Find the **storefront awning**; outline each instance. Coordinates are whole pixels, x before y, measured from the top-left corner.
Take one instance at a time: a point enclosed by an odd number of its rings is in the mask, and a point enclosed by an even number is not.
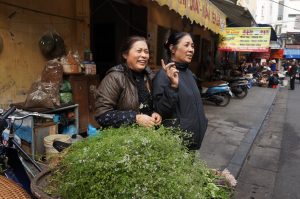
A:
[[[211,30],[216,33],[221,34],[221,33],[226,26],[226,18],[225,14],[221,11],[213,4],[207,0],[155,0],[160,6],[166,5],[171,9],[172,9],[178,13],[182,16],[186,16],[188,18],[193,22],[197,23]]]
[[[255,25],[255,21],[253,18],[251,14],[248,10],[241,6],[236,5],[236,3],[231,1],[219,0],[210,0],[213,4],[219,8],[227,17],[228,18],[227,25],[229,27],[251,27],[254,23]]]
[[[284,55],[286,59],[300,59],[300,49],[289,49],[285,48],[284,51]]]

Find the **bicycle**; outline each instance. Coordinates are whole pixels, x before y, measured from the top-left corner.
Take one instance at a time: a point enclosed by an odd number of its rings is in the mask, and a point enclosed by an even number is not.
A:
[[[31,195],[30,184],[30,179],[28,173],[32,175],[31,168],[24,162],[27,162],[37,169],[40,173],[42,170],[41,166],[29,155],[24,151],[14,138],[15,134],[15,124],[14,126],[16,120],[22,120],[28,117],[32,116],[45,118],[49,119],[53,119],[54,115],[52,114],[43,114],[35,112],[29,112],[18,110],[14,107],[9,108],[4,114],[0,115],[0,164],[2,173],[8,178],[14,181],[19,184]],[[5,129],[9,130],[8,140],[4,140],[2,135]],[[17,111],[17,114],[13,115],[11,114]]]

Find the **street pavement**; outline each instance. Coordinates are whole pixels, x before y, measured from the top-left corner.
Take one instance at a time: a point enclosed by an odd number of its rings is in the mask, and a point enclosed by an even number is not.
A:
[[[276,89],[257,87],[252,87],[249,91],[248,96],[243,99],[232,98],[228,106],[224,107],[219,107],[208,103],[204,103],[205,112],[208,119],[208,128],[201,147],[197,154],[199,158],[206,161],[207,165],[211,168],[222,170],[226,167],[236,177],[238,177],[244,162],[259,131],[272,105],[278,90]]]
[[[273,195],[273,199],[280,199],[284,198],[295,199],[300,199],[300,174],[299,170],[300,166],[300,121],[300,105],[299,107],[300,99],[300,85],[297,80],[297,82],[295,85],[295,90],[288,90],[288,96],[286,105],[287,109],[286,110],[285,121],[282,133],[282,141],[281,145],[282,149],[280,154],[278,172],[276,179]]]
[[[270,108],[269,114],[268,114],[250,151],[244,164],[240,175],[238,179],[238,185],[235,191],[235,198],[240,199],[268,199],[277,198],[273,194],[274,187],[276,182],[276,176],[279,171],[280,155],[282,148],[281,143],[282,143],[287,109],[288,89],[286,88],[280,88],[275,100],[273,104]],[[294,198],[292,197],[277,197],[280,198]]]

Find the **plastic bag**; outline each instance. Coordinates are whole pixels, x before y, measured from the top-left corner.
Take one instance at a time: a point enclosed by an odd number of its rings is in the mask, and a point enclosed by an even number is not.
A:
[[[47,92],[47,91],[41,81],[32,84],[30,91],[27,96],[25,104],[26,109],[27,108],[54,108],[54,105],[52,101],[51,97]]]
[[[63,83],[60,88],[60,92],[71,92],[72,90],[70,82],[68,80],[64,80]]]
[[[42,74],[41,80],[42,82],[51,83],[57,84],[58,86],[62,83],[63,79],[63,67],[59,61],[55,59],[47,62],[43,71]]]
[[[49,83],[38,81],[34,83],[33,83],[29,92],[26,99],[25,106],[27,108],[55,108],[56,106],[60,106],[59,89],[58,85],[53,83]]]
[[[72,102],[73,100],[72,93],[70,92],[66,92],[64,93],[60,93],[60,102],[63,104],[67,104]]]

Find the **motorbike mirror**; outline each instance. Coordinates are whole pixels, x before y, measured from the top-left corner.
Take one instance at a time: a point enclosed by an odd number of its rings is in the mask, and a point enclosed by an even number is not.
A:
[[[3,109],[0,109],[0,114],[1,114],[5,111]]]

